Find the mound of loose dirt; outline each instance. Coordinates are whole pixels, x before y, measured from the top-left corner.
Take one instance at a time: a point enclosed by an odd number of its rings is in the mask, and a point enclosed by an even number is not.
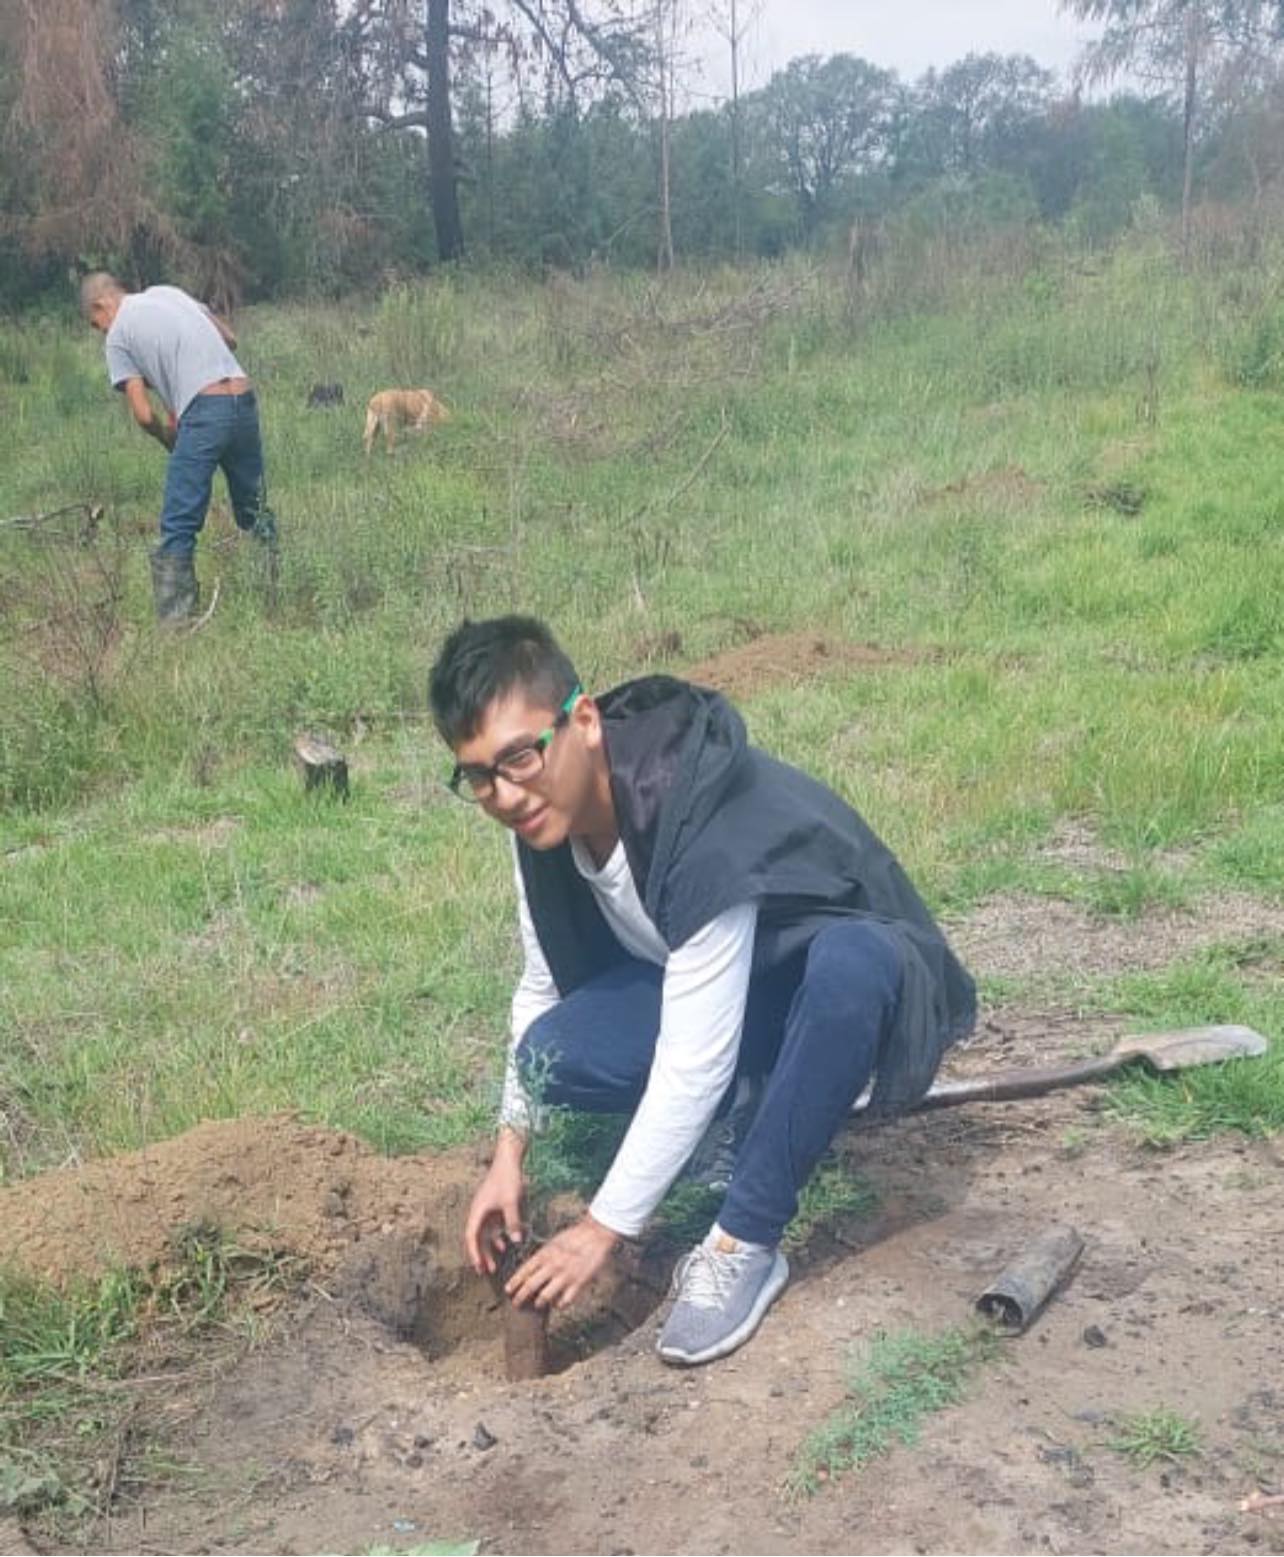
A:
[[[176,1138],[145,1149],[65,1169],[0,1189],[0,1246],[9,1262],[54,1281],[122,1265],[143,1270],[164,1262],[176,1231],[199,1222],[215,1223],[230,1239],[251,1238],[300,1257],[316,1273],[334,1269],[354,1245],[377,1235],[407,1234],[435,1244],[456,1245],[478,1169],[474,1152],[391,1159],[381,1157],[351,1135],[305,1125],[290,1116],[208,1122]]]
[[[476,1150],[392,1159],[381,1157],[353,1136],[281,1117],[210,1122],[154,1147],[43,1175],[0,1191],[0,1246],[9,1265],[57,1283],[122,1267],[150,1272],[171,1264],[181,1231],[199,1224],[217,1227],[228,1245],[294,1257],[316,1288],[327,1292],[345,1314],[360,1312],[397,1340],[412,1342],[425,1356],[473,1376],[502,1375],[500,1305],[487,1282],[477,1277],[464,1259],[463,1230],[468,1204],[483,1167]],[[553,1324],[550,1334],[554,1367],[564,1366],[632,1329],[654,1308],[663,1291],[656,1269],[660,1250],[629,1248],[583,1298],[570,1322]],[[562,1220],[579,1214],[571,1201],[559,1208]]]
[[[920,664],[928,657],[924,652],[851,643],[805,632],[760,636],[688,668],[682,674],[692,682],[718,690],[734,700],[748,698],[765,689],[779,685],[795,685],[848,670]]]

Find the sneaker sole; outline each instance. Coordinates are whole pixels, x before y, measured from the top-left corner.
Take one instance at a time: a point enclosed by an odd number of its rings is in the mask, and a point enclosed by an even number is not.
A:
[[[753,1335],[771,1305],[787,1283],[790,1269],[785,1258],[778,1250],[772,1268],[753,1306],[740,1325],[721,1340],[698,1352],[689,1352],[658,1344],[657,1351],[662,1360],[672,1365],[693,1366],[719,1359],[739,1348]]]

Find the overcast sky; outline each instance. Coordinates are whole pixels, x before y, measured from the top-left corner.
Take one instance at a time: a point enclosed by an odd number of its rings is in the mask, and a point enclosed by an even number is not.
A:
[[[911,80],[931,66],[944,67],[971,52],[1028,53],[1046,67],[1065,72],[1092,29],[1061,14],[1057,0],[759,0],[758,18],[743,47],[742,81],[745,91],[764,84],[771,74],[797,55],[851,52]],[[728,89],[727,47],[712,28],[703,28],[694,49],[704,64],[698,95],[724,96]],[[752,13],[753,0],[738,0],[740,14]],[[728,0],[713,0],[725,14]],[[698,11],[708,0],[695,0]]]

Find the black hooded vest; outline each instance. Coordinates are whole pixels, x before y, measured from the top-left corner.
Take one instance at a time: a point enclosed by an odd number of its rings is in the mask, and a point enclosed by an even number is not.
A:
[[[886,1116],[912,1107],[929,1087],[945,1049],[971,1031],[976,1015],[975,986],[894,857],[856,812],[823,785],[750,746],[741,717],[720,694],[665,676],[649,676],[625,684],[596,699],[602,715],[614,805],[625,852],[643,906],[669,949],[675,949],[720,913],[743,902],[758,903],[754,974],[800,954],[823,925],[847,916],[875,918],[892,932],[902,954],[903,984],[896,1022],[879,1057],[870,1114]],[[518,840],[517,851],[534,928],[557,988],[563,996],[627,955],[608,927],[566,844],[540,852]]]

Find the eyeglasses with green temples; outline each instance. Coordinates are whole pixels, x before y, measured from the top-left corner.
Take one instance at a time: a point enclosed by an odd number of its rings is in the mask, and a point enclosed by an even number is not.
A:
[[[456,764],[448,783],[451,792],[459,799],[472,803],[487,801],[494,796],[497,779],[501,777],[514,785],[526,785],[535,780],[544,769],[546,751],[557,733],[568,721],[576,702],[583,694],[582,686],[577,683],[560,707],[552,725],[535,737],[533,741],[509,752],[494,764]]]

